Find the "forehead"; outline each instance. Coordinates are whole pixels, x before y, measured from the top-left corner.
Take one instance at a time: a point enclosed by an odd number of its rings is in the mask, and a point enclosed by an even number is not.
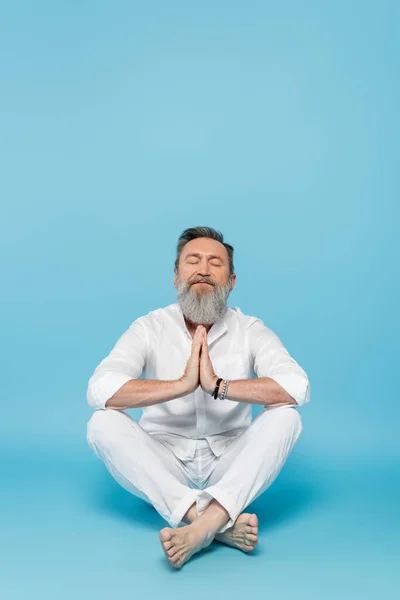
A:
[[[226,249],[224,245],[216,240],[208,238],[196,238],[186,243],[182,251],[182,256],[183,258],[189,254],[194,253],[198,253],[206,255],[210,254],[219,256],[224,260],[228,261],[228,254]]]

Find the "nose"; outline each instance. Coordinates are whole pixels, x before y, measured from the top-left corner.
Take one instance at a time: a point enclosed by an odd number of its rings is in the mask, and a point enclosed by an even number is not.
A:
[[[202,264],[198,272],[198,276],[201,277],[209,277],[210,275],[210,270],[207,262],[204,265]]]

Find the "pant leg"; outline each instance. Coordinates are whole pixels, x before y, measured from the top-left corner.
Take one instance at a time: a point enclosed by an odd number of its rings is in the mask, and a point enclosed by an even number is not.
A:
[[[239,514],[271,485],[279,473],[302,430],[301,418],[297,409],[293,406],[288,405],[261,411],[246,430],[232,441],[216,461],[216,465],[207,482],[208,486],[201,491],[196,501],[196,508],[199,515],[204,512],[210,501],[214,498],[226,509],[230,516],[230,520],[217,533],[221,533],[232,526]]]
[[[200,490],[189,488],[188,480],[179,461],[166,445],[154,438],[126,413],[116,410],[107,408],[95,411],[87,425],[87,441],[97,457],[102,460],[110,473],[121,486],[134,495],[153,505],[159,514],[174,528],[178,527],[190,506],[194,503]]]

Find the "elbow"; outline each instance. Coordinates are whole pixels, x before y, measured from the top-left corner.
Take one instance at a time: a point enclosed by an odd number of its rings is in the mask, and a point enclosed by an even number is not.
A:
[[[88,387],[86,395],[87,402],[90,408],[95,409],[97,408],[96,403],[97,405],[96,400],[93,394],[91,389]]]
[[[116,394],[113,395],[113,396],[106,401],[104,407],[108,409],[119,410],[123,410],[129,407],[123,406],[117,406],[115,402],[114,401]]]
[[[134,377],[125,373],[114,371],[108,371],[100,375],[98,373],[95,378],[94,375],[89,381],[86,395],[89,406],[95,410],[109,408],[117,409],[128,408],[126,407],[117,406],[114,397],[121,387]]]
[[[305,375],[303,379],[302,385],[300,386],[297,394],[296,395],[295,401],[296,405],[301,406],[309,402],[311,398],[310,395],[310,383],[308,377]]]
[[[299,402],[297,400],[287,393],[286,394],[286,403],[290,405],[298,406],[299,404]]]
[[[95,388],[92,382],[90,380],[89,382],[86,393],[86,398],[88,405],[94,410],[98,410],[103,409],[107,406],[104,404],[106,404],[96,392]]]
[[[282,388],[281,392],[282,392],[283,403],[297,406],[301,406],[310,401],[310,384],[307,376],[305,372],[291,371],[271,374],[268,376],[273,379]]]

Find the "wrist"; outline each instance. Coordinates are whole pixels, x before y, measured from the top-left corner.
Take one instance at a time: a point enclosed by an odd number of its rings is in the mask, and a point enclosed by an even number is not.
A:
[[[218,394],[218,398],[221,400],[225,400],[227,397],[230,380],[226,379],[223,379],[220,386]]]
[[[195,388],[194,389],[192,384],[191,386],[188,381],[184,378],[178,378],[180,379],[174,381],[174,383],[176,387],[176,398],[184,396],[189,394],[193,392]]]
[[[212,386],[208,393],[211,395],[213,395],[216,389],[218,381],[221,380],[219,385],[219,389],[218,394],[219,395],[222,382],[223,381],[222,378],[216,375],[215,374],[212,380]]]

